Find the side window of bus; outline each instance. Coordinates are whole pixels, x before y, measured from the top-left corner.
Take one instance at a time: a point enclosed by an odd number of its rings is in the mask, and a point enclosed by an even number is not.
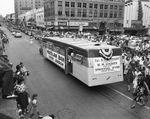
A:
[[[76,54],[75,57],[75,61],[78,63],[83,64],[83,56],[78,54]]]
[[[65,50],[64,49],[60,49],[60,54],[64,56],[65,56]]]
[[[60,48],[55,46],[53,49],[53,51],[54,51],[59,54],[60,54]]]
[[[89,58],[83,57],[82,61],[83,59],[82,64],[83,65],[85,65],[83,66],[89,67],[88,59]]]
[[[52,43],[48,43],[48,48],[52,50],[53,50],[54,44]]]

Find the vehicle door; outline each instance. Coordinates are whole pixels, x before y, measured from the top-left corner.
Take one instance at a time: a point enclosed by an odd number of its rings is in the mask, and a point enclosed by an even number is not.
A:
[[[72,60],[71,53],[73,53],[73,48],[69,47],[66,49],[66,59],[65,57],[66,61],[66,72],[65,70],[66,74],[68,74],[73,72],[73,67]]]

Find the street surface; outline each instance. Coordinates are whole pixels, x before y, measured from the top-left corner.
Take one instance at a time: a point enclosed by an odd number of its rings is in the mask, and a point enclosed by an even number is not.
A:
[[[39,105],[38,105],[41,115],[46,115],[53,114],[57,117],[54,119],[150,119],[150,103],[148,102],[145,107],[141,107],[138,103],[135,109],[131,109],[133,95],[132,97],[132,90],[127,92],[127,86],[121,82],[119,83],[109,85],[93,87],[88,87],[77,79],[70,75],[66,75],[62,70],[54,64],[44,58],[39,53],[39,46],[38,41],[34,41],[33,45],[31,45],[29,40],[29,36],[23,34],[23,38],[14,38],[9,31],[3,28],[8,35],[10,43],[6,45],[6,55],[7,53],[10,60],[14,65],[13,67],[15,71],[15,67],[21,60],[29,71],[30,71],[30,75],[27,82],[28,91],[31,95],[36,92],[39,96],[38,97]]]

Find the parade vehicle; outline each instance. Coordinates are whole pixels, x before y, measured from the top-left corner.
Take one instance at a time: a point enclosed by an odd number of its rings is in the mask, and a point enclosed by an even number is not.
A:
[[[121,48],[109,45],[102,44],[82,39],[67,38],[63,37],[64,38],[56,37],[44,37],[41,42],[41,48],[39,49],[40,53],[41,54],[47,59],[54,63],[64,70],[66,74],[70,74],[72,75],[84,83],[89,86],[94,86],[108,84],[123,81],[123,68]]]
[[[21,32],[20,31],[16,31],[14,35],[15,38],[21,38],[22,36]]]

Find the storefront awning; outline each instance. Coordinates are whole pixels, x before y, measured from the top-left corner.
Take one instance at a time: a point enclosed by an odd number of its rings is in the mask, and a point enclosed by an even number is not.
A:
[[[57,30],[57,28],[61,30],[65,30],[69,29],[72,30],[79,30],[79,26],[68,26],[70,27],[66,26],[61,26],[59,27],[55,27]],[[84,29],[89,30],[99,30],[95,27],[91,26],[83,26],[83,31]],[[46,27],[49,28],[51,27]]]

